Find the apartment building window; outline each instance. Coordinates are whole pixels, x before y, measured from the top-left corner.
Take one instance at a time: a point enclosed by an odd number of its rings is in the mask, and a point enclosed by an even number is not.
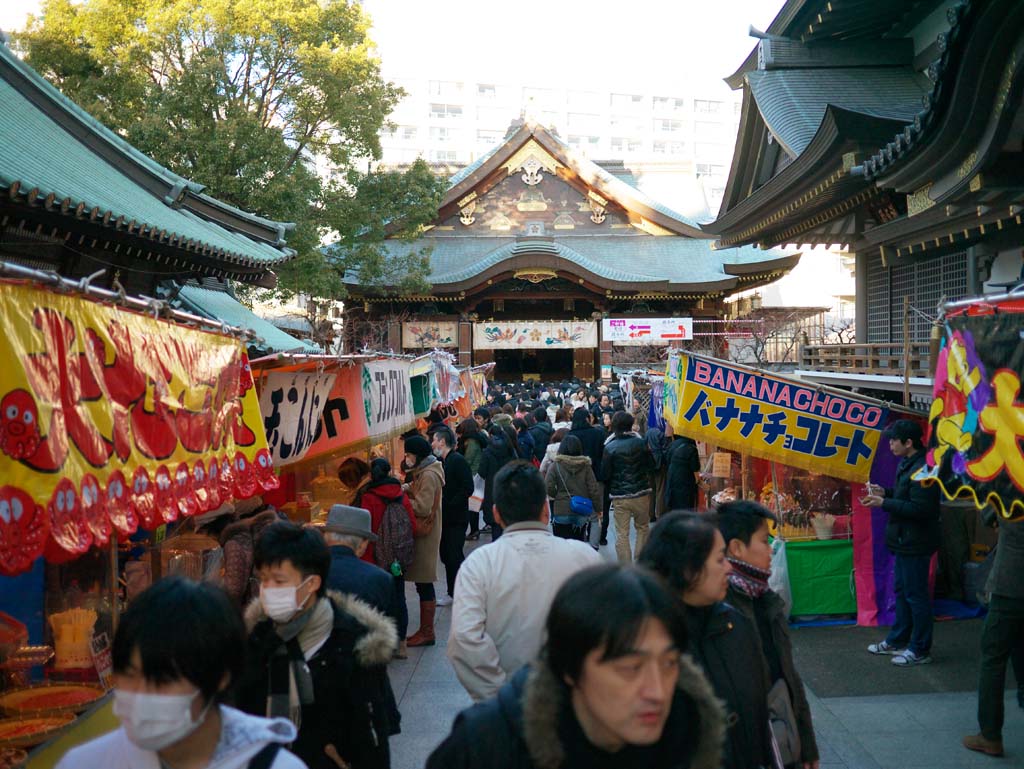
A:
[[[697,163],[695,166],[697,176],[723,176],[726,174],[727,170],[725,165],[702,163]]]
[[[428,91],[431,96],[451,96],[449,95],[461,96],[463,89],[463,83],[459,81],[431,80],[428,83]]]
[[[678,111],[684,109],[685,101],[683,98],[660,96],[655,96],[653,99],[653,106],[654,110],[659,112],[672,111]]]
[[[642,146],[642,142],[640,139],[624,137],[611,137],[611,150],[614,152],[626,152],[630,153],[639,152]]]
[[[457,159],[457,152],[454,150],[432,150],[431,153],[432,159],[436,162],[455,162]]]
[[[559,95],[557,90],[545,88],[523,87],[523,99],[524,103],[533,105],[539,107],[546,107],[559,106]]]
[[[667,141],[661,140],[659,141],[654,141],[652,147],[654,154],[675,155],[683,154],[685,147],[685,143],[678,141]]]
[[[416,139],[417,135],[417,128],[414,126],[401,126],[400,130],[401,132],[401,137],[403,141],[411,141]]]
[[[702,100],[698,99],[694,101],[694,112],[702,114],[717,114],[721,112],[725,102],[712,100]]]
[[[584,113],[576,113],[570,112],[568,115],[568,126],[569,130],[586,131],[599,130],[600,124],[600,118],[598,114]]]
[[[600,109],[601,105],[601,93],[591,91],[569,90],[567,94],[567,101],[570,108],[581,109]]]
[[[610,103],[612,107],[619,108],[626,108],[633,109],[641,107],[644,99],[643,95],[637,94],[612,93],[610,97]]]
[[[681,133],[683,129],[683,121],[671,119],[655,119],[653,124],[655,132],[663,134]]]
[[[479,99],[486,100],[492,100],[496,98],[497,94],[497,87],[493,84],[477,84],[477,95]]]
[[[461,118],[463,114],[463,106],[455,104],[433,103],[430,106],[430,117],[438,119],[448,119]]]
[[[625,134],[641,134],[645,133],[645,120],[634,116],[612,115],[610,118],[610,126],[613,132],[620,135]]]
[[[600,137],[593,135],[576,135],[570,134],[568,138],[568,142],[571,146],[579,148],[596,148],[600,142]]]
[[[430,132],[430,140],[434,142],[455,142],[459,140],[461,132],[454,128],[446,127],[431,126],[429,130]]]
[[[489,146],[497,145],[502,139],[503,135],[501,131],[488,130],[477,130],[477,142]]]
[[[695,123],[695,134],[699,137],[710,138],[714,139],[723,135],[724,127],[722,123],[697,120]]]

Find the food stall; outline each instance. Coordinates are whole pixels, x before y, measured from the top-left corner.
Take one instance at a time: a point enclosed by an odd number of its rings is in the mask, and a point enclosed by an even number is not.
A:
[[[859,576],[868,577],[874,570],[871,553],[855,547],[858,499],[877,458],[889,454],[880,436],[894,417],[894,406],[852,393],[803,383],[798,380],[682,351],[673,351],[666,370],[663,412],[675,431],[714,446],[707,463],[711,470],[710,507],[735,499],[757,499],[780,518],[773,534],[784,541],[793,615],[865,614],[874,595],[860,595]]]
[[[240,330],[225,328],[213,333],[203,319],[49,275],[4,265],[4,269],[49,283],[0,280],[0,360],[0,505],[0,766],[50,767],[70,747],[117,726],[109,707],[110,647],[120,611],[133,594],[163,574],[204,568],[204,538],[178,536],[181,522],[277,486]]]

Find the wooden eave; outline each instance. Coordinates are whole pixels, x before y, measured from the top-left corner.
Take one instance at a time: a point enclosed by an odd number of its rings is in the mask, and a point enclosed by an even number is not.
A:
[[[720,246],[732,246],[765,240],[764,234],[790,226],[809,218],[822,207],[839,204],[871,187],[866,180],[850,176],[849,170],[856,165],[859,154],[876,145],[878,136],[888,136],[901,122],[855,113],[830,105],[815,136],[803,153],[788,166],[717,220],[703,226],[707,231],[719,235]]]

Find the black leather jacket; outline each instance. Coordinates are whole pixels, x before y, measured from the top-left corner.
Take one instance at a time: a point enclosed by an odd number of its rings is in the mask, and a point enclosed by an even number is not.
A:
[[[605,445],[602,461],[602,476],[608,482],[610,496],[615,497],[637,496],[651,489],[651,480],[650,475],[653,469],[653,459],[645,441],[635,434],[627,433],[613,436]]]

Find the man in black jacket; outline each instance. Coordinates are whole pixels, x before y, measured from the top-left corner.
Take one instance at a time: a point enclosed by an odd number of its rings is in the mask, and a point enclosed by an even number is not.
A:
[[[534,442],[534,458],[539,462],[543,460],[546,450],[554,431],[553,427],[548,417],[547,409],[543,406],[538,406],[532,413],[536,423],[530,427],[528,431]]]
[[[642,767],[646,769],[719,769],[724,728],[723,714],[706,678],[683,650],[687,643],[686,624],[678,603],[652,574],[629,567],[610,564],[585,569],[569,579],[556,594],[546,622],[547,648],[534,663],[521,669],[492,699],[475,705],[458,716],[450,734],[428,759],[426,769],[592,769],[596,767]]]
[[[620,563],[631,563],[633,556],[629,540],[630,520],[634,524],[636,531],[636,553],[640,552],[646,542],[649,526],[651,484],[650,475],[653,468],[653,460],[645,441],[631,431],[635,420],[631,414],[623,411],[615,413],[612,421],[613,437],[605,444],[602,462],[602,476],[606,479],[616,528],[616,553]]]
[[[931,663],[930,653],[933,634],[933,620],[928,580],[930,559],[939,547],[941,535],[939,490],[937,484],[926,487],[911,478],[927,462],[922,430],[918,423],[910,420],[897,420],[887,431],[890,451],[901,459],[893,489],[885,489],[875,484],[868,484],[868,494],[861,500],[867,507],[880,507],[890,515],[886,528],[886,546],[895,555],[896,620],[885,640],[868,646],[868,651],[874,654],[893,655],[892,663],[898,667]]]
[[[456,576],[464,558],[465,531],[469,520],[468,501],[474,490],[473,474],[466,459],[455,449],[456,439],[450,428],[443,426],[434,433],[432,440],[432,449],[435,455],[442,460],[445,480],[442,492],[440,558],[445,567],[448,595],[437,598],[437,606],[450,606],[453,601]]]
[[[255,543],[254,564],[260,583],[260,596],[246,608],[245,618],[249,636],[245,652],[246,668],[235,697],[239,708],[254,715],[290,718],[298,727],[298,735],[290,749],[311,769],[337,769],[338,765],[361,769],[387,769],[390,764],[388,737],[399,732],[399,716],[386,668],[399,643],[394,623],[367,604],[350,596],[326,591],[331,556],[320,532],[283,521],[268,526]]]
[[[378,566],[363,559],[369,543],[378,541],[378,537],[372,532],[370,512],[366,509],[338,504],[331,507],[323,530],[324,538],[330,550],[331,560],[327,580],[328,589],[358,598],[389,617],[398,625],[397,596],[392,575]]]
[[[667,510],[696,510],[700,468],[700,459],[696,442],[691,438],[676,433],[666,455],[668,468],[666,484]]]

